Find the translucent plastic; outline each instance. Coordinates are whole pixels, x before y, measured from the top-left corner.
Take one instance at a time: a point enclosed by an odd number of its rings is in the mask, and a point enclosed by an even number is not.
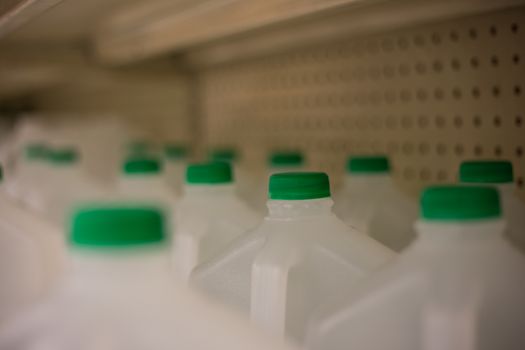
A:
[[[525,203],[520,199],[519,199],[515,193],[515,188],[513,184],[509,184],[507,185],[502,185],[498,186],[502,199],[503,213],[508,224],[508,229],[507,234],[510,240],[520,249],[525,253]]]
[[[418,210],[415,202],[395,188],[389,175],[377,174],[379,175],[346,175],[343,188],[336,198],[335,212],[344,222],[360,231],[369,235],[396,251],[400,251],[410,243],[415,236],[412,226],[417,217]]]
[[[456,350],[523,349],[525,338],[523,327],[525,323],[525,300],[522,295],[525,288],[525,257],[502,237],[506,224],[501,220],[486,220],[460,224],[419,222],[416,227],[419,236],[402,254],[387,267],[365,281],[349,295],[343,303],[334,303],[318,314],[311,326],[307,343],[309,349],[330,350],[354,349],[367,350],[435,350],[439,349]]]
[[[184,180],[185,172],[187,165],[186,161],[182,159],[171,159],[166,157],[163,163],[164,165],[164,180],[172,191],[177,195],[180,196],[182,189]]]
[[[0,348],[32,350],[41,349],[66,350],[76,349],[85,350],[174,350],[202,350],[291,349],[280,341],[267,338],[250,327],[249,323],[199,295],[189,291],[181,282],[173,281],[169,269],[169,251],[154,244],[148,248],[110,248],[77,250],[72,253],[72,271],[52,296],[45,302],[7,325],[0,333]]]
[[[63,236],[59,230],[48,222],[14,203],[4,196],[0,196],[0,325],[4,322],[37,300],[53,286],[61,274],[65,264],[65,253]]]
[[[176,202],[177,197],[175,192],[166,182],[161,173],[156,174],[145,174],[123,175],[119,178],[118,187],[118,192],[121,197],[127,200],[134,201],[159,203],[166,208],[172,210]]]
[[[183,196],[176,206],[175,215],[175,228],[174,251],[175,266],[183,279],[187,279],[194,267],[206,261],[224,249],[234,239],[257,225],[262,218],[236,196],[234,185],[187,185]]]
[[[252,320],[273,334],[289,336],[298,341],[303,339],[306,323],[314,309],[320,304],[340,294],[346,293],[354,287],[363,276],[382,265],[394,255],[392,251],[369,237],[349,228],[331,213],[332,199],[315,199],[313,200],[289,201],[272,200],[268,202],[269,214],[257,228],[235,241],[219,256],[194,270],[191,281],[204,291],[234,308],[250,314]]]

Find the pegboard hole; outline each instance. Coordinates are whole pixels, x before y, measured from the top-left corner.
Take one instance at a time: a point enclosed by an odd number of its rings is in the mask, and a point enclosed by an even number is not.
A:
[[[520,56],[518,54],[514,54],[512,57],[512,60],[514,64],[519,64],[520,62]]]
[[[459,71],[461,68],[461,63],[456,59],[452,59],[451,64],[452,69],[455,71]]]
[[[478,128],[481,127],[482,123],[482,119],[479,115],[475,115],[473,118],[473,123],[474,127]]]
[[[422,102],[426,101],[427,99],[427,92],[425,90],[421,89],[419,89],[416,94],[418,100]]]
[[[463,125],[463,121],[461,117],[461,116],[458,115],[454,117],[454,126],[457,128],[461,128]]]
[[[422,181],[429,181],[431,177],[431,171],[425,168],[423,169],[421,169],[419,173],[419,179]]]
[[[422,75],[426,73],[427,69],[424,63],[423,62],[419,62],[415,64],[415,69],[418,74]]]
[[[513,92],[515,96],[521,96],[522,90],[521,86],[517,85],[515,87],[514,85]]]
[[[501,156],[503,152],[501,146],[495,146],[494,149],[494,155],[497,157],[501,157]]]
[[[430,147],[428,144],[423,142],[418,145],[418,151],[420,155],[424,155],[428,154]]]
[[[478,99],[480,97],[481,93],[479,88],[478,87],[474,87],[473,89],[472,87],[472,97],[476,99]]]
[[[491,92],[492,90],[492,93],[493,97],[498,98],[501,94],[501,88],[498,86],[493,86]]]
[[[523,148],[520,146],[518,146],[515,151],[517,157],[521,158],[523,155]]]
[[[483,155],[483,147],[480,145],[476,145],[474,148],[474,155],[479,157]]]
[[[434,61],[432,66],[434,71],[437,73],[439,73],[443,71],[443,64],[439,61]]]
[[[412,143],[408,142],[405,142],[402,147],[402,150],[403,154],[408,155],[412,154],[413,152],[414,147]]]
[[[512,23],[511,26],[511,31],[513,34],[517,34],[519,29],[519,25],[516,23]]]
[[[493,25],[491,27],[490,25],[489,31],[490,35],[495,37],[496,35],[497,37],[498,32],[497,27]]]
[[[446,144],[440,143],[436,146],[436,153],[440,156],[444,156],[446,154],[447,150]]]
[[[408,49],[409,45],[408,40],[406,38],[402,37],[400,38],[398,38],[397,43],[398,48],[402,50],[404,50]]]
[[[437,33],[433,33],[431,36],[431,40],[434,45],[437,45],[441,44],[442,40],[440,35]]]
[[[443,116],[439,115],[435,117],[435,123],[436,127],[440,128],[444,128],[446,123],[445,122],[445,118]]]
[[[480,63],[478,58],[476,57],[472,57],[470,60],[470,65],[474,68],[478,68]]]
[[[423,129],[427,127],[429,123],[428,120],[429,119],[425,116],[419,116],[418,119],[418,124],[419,128]]]
[[[459,34],[455,31],[451,31],[449,35],[451,41],[454,42],[458,42],[459,40]]]
[[[464,149],[463,145],[459,144],[455,145],[454,149],[454,153],[458,156],[462,156],[464,153]]]
[[[493,67],[497,67],[499,64],[499,58],[495,55],[491,57],[490,62]]]
[[[518,187],[521,188],[524,186],[524,181],[522,177],[518,177],[516,182]]]
[[[494,127],[498,128],[501,127],[502,122],[502,118],[499,116],[495,116],[493,119],[493,123]]]
[[[452,92],[452,96],[457,100],[461,99],[462,97],[462,91],[458,88],[454,88]]]
[[[470,28],[469,31],[469,37],[472,39],[477,39],[478,35],[477,30],[474,28]]]
[[[523,124],[523,120],[522,116],[519,115],[515,117],[515,123],[516,127],[521,127]]]
[[[434,91],[434,98],[437,100],[443,100],[444,98],[444,93],[442,89],[438,88],[437,87]]]

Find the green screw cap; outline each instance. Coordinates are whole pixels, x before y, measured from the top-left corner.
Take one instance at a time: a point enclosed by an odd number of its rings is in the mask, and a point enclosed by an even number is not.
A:
[[[211,161],[233,162],[237,160],[238,156],[237,152],[234,149],[230,148],[223,148],[219,149],[216,149],[210,152],[210,153],[209,157]]]
[[[47,146],[43,144],[39,143],[34,143],[26,146],[24,150],[25,157],[28,159],[35,160],[39,160],[46,159],[48,155],[49,150]]]
[[[70,243],[75,246],[100,247],[127,247],[161,242],[166,238],[166,232],[164,218],[162,214],[158,209],[146,207],[113,207],[115,208],[93,206],[81,209],[74,214],[72,224],[70,235]]]
[[[349,158],[347,165],[347,172],[354,174],[390,173],[390,166],[388,158],[385,156],[353,156]]]
[[[186,158],[188,154],[188,148],[182,145],[181,145],[170,144],[165,146],[164,151],[167,158],[173,160],[178,160]]]
[[[460,182],[467,183],[483,183],[490,184],[509,183],[513,182],[513,167],[511,161],[498,161],[482,160],[480,161],[465,161],[460,165],[459,178]]]
[[[421,217],[426,220],[435,221],[463,221],[496,218],[501,216],[500,204],[498,191],[494,188],[490,187],[472,186],[451,185],[447,186],[432,186],[423,191],[420,201],[421,209]]]
[[[328,175],[326,173],[318,172],[289,172],[285,173],[278,173],[271,176],[269,182],[269,199],[276,200],[304,200],[330,197],[330,187]]]
[[[158,159],[150,157],[141,157],[136,156],[129,158],[124,162],[123,167],[123,172],[128,175],[149,174],[156,174],[161,172],[162,168],[161,163]]]
[[[47,152],[49,161],[53,164],[58,165],[70,165],[75,163],[78,161],[79,155],[75,149],[71,148],[65,148],[61,149],[52,149]]]
[[[300,152],[274,152],[270,157],[269,162],[270,166],[275,168],[282,167],[298,167],[302,166],[304,161],[303,156]]]
[[[146,153],[152,150],[152,146],[150,142],[145,140],[136,140],[129,142],[127,145],[127,149],[130,153],[135,154],[139,154]]]
[[[233,182],[233,176],[231,166],[229,163],[223,162],[209,162],[211,163],[192,164],[187,167],[186,174],[186,182],[189,184],[225,184]]]

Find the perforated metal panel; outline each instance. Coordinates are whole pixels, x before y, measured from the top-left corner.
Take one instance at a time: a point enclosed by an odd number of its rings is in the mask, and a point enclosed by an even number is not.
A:
[[[424,184],[455,181],[459,161],[469,158],[503,158],[512,160],[515,166],[516,178],[521,194],[525,194],[525,97],[525,8],[511,10],[410,28],[328,44],[208,69],[202,72],[204,126],[208,145],[235,145],[242,149],[246,165],[253,169],[259,169],[270,149],[300,149],[305,151],[311,168],[328,171],[336,184],[340,180],[348,154],[388,153],[392,158],[396,178],[404,188],[414,193]]]

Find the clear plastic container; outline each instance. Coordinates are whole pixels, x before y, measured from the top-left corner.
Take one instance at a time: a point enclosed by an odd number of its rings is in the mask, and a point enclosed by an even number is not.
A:
[[[343,190],[336,197],[335,212],[344,222],[360,231],[367,234],[396,251],[400,251],[410,243],[415,236],[412,226],[417,217],[417,207],[415,202],[398,190],[392,181],[390,174],[390,165],[388,159],[383,156],[356,156],[350,158],[347,165],[347,174],[344,180]]]
[[[140,155],[136,154],[127,158],[124,162],[122,168],[122,173],[118,183],[118,191],[121,196],[127,200],[134,201],[155,203],[164,208],[163,210],[172,211],[176,202],[176,194],[166,182],[163,173],[163,164],[157,157],[149,155]]]
[[[430,350],[439,349],[456,350],[523,349],[525,338],[523,327],[525,323],[525,300],[522,295],[525,288],[525,256],[504,239],[505,222],[501,217],[497,190],[489,187],[461,186],[438,186],[427,189],[422,195],[421,218],[416,225],[418,238],[388,266],[366,280],[346,297],[344,302],[331,304],[318,313],[311,325],[307,343],[308,349],[336,350],[349,349],[372,350]]]
[[[304,170],[305,166],[305,160],[303,155],[301,152],[293,151],[277,151],[271,153],[269,157],[266,172],[263,178],[258,183],[256,188],[252,190],[252,194],[249,200],[249,204],[260,213],[267,214],[267,209],[266,204],[268,188],[268,181],[270,176],[275,173],[288,172],[295,172]]]
[[[195,266],[206,261],[224,249],[235,238],[252,228],[260,222],[260,216],[250,209],[238,196],[235,191],[232,172],[230,164],[222,162],[214,162],[201,164],[193,164],[188,167],[186,175],[186,183],[183,196],[176,206],[175,217],[175,228],[174,251],[175,266],[182,278],[187,279]]]
[[[525,252],[525,203],[517,197],[515,189],[512,163],[508,161],[494,160],[474,160],[463,162],[460,167],[459,176],[460,183],[469,184],[482,184],[496,186],[499,190],[501,197],[503,213],[508,225],[507,235],[512,242]]]
[[[271,333],[292,338],[300,342],[303,338],[307,321],[316,307],[339,294],[344,294],[357,285],[362,277],[382,265],[394,256],[393,252],[371,238],[348,227],[332,213],[328,175],[313,172],[273,174],[270,179],[268,208],[270,213],[257,228],[233,242],[224,252],[209,262],[195,269],[192,275],[192,282],[199,288],[228,305],[250,315],[251,319]]]
[[[52,287],[61,274],[65,263],[64,258],[65,247],[63,236],[60,230],[39,216],[29,212],[11,199],[11,198],[0,193],[0,325],[13,316],[36,301]]]
[[[184,182],[185,172],[187,165],[188,152],[188,148],[182,145],[176,144],[167,144],[164,149],[164,174],[165,180],[172,190],[177,194],[181,193]]]
[[[0,330],[0,349],[104,350],[109,349],[115,350],[212,349],[288,349],[282,342],[266,338],[251,328],[246,321],[188,289],[181,283],[173,280],[169,267],[168,226],[159,210],[151,207],[131,205],[108,204],[80,208],[72,221],[70,239],[70,254],[72,268],[53,294],[38,306],[12,321]]]

